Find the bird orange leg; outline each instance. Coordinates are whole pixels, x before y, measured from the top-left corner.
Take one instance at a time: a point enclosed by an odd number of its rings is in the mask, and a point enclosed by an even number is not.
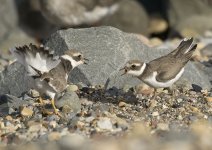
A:
[[[42,97],[38,97],[40,98],[38,99],[41,105],[45,105],[44,104]]]
[[[55,113],[57,115],[60,117],[62,117],[62,116],[58,111],[55,105],[55,103],[54,99],[51,99],[51,103]]]
[[[154,87],[153,97],[152,95],[152,100],[156,100],[155,99],[157,95],[157,93],[155,92],[157,92],[155,88]]]

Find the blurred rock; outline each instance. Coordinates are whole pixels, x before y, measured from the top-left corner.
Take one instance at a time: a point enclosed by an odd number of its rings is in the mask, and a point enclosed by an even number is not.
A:
[[[207,30],[211,30],[212,28],[212,20],[211,22],[209,18],[211,18],[212,16],[212,15],[205,15],[203,16],[197,15],[193,16],[189,16],[191,17],[185,19],[185,20],[180,21],[177,23],[175,28],[182,36],[187,37],[198,37],[202,35],[204,35],[205,31]]]
[[[90,25],[95,23],[102,19],[104,17],[108,15],[112,14],[117,10],[118,6],[116,3],[118,0],[103,1],[101,0],[95,1],[97,0],[76,0],[72,1],[68,0],[60,0],[58,3],[58,0],[48,0],[42,1],[44,0],[39,0],[40,4],[40,9],[43,15],[48,20],[53,24],[54,24],[60,27],[66,27],[77,26],[85,24],[86,25]]]
[[[207,45],[202,49],[201,48],[200,52],[204,58],[204,56],[205,56],[212,59],[212,43],[211,43]]]
[[[7,38],[8,34],[11,30],[12,29],[16,27],[18,19],[18,17],[16,13],[15,5],[13,0],[9,0],[5,1],[6,0],[0,0],[1,5],[0,6],[0,16],[1,20],[0,25],[0,44],[2,40],[2,39]]]
[[[141,33],[144,35],[148,35],[148,27],[149,23],[148,16],[145,10],[142,6],[141,4],[134,0],[123,0],[118,3],[119,4],[119,8],[113,15],[105,17],[101,22],[100,24],[105,25],[112,26],[117,28],[121,30],[126,32],[137,33]]]
[[[212,12],[211,5],[208,5],[208,2],[203,0],[192,0],[188,1],[180,0],[169,0],[167,6],[168,4],[168,15],[169,21],[171,26],[174,26],[180,23],[185,21],[191,17],[193,16],[200,15],[210,15]],[[202,23],[200,22],[195,22],[198,23]],[[193,25],[195,25],[194,23]]]
[[[32,116],[33,112],[33,110],[29,108],[25,107],[24,107],[20,109],[20,114],[24,117],[28,117]]]
[[[13,56],[9,55],[9,49],[13,47],[22,45],[31,43],[35,43],[35,40],[34,39],[30,37],[20,29],[17,27],[13,29],[11,29],[11,30],[6,33],[8,33],[6,37],[0,40],[0,54],[2,54],[5,58],[5,56],[10,58],[10,60],[13,58],[11,57]]]
[[[100,118],[98,122],[97,120],[97,127],[98,127],[102,130],[112,130],[113,128],[111,121],[109,118],[103,117],[105,118]]]
[[[185,37],[196,36],[203,35],[207,30],[211,30],[212,26],[212,22],[207,18],[211,18],[212,9],[211,8],[211,4],[209,4],[209,1],[197,0],[186,1],[182,0],[177,0],[179,1],[173,0],[169,0],[168,7],[168,16],[170,24],[170,26],[175,28],[179,33]]]
[[[158,34],[164,32],[168,29],[168,22],[164,19],[161,17],[150,17],[149,25],[148,27],[149,33],[156,34]]]
[[[58,27],[57,27],[45,19],[39,9],[40,7],[38,1],[39,0],[34,0],[34,2],[31,1],[33,0],[14,0],[17,11],[19,20],[18,19],[19,24],[18,24],[21,29],[23,29],[28,35],[33,37],[39,40],[41,40],[48,37],[49,35],[58,29]]]

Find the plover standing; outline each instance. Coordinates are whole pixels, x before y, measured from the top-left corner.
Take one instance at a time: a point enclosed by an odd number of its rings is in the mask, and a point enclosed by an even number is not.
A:
[[[122,75],[126,74],[130,74],[137,77],[138,78],[148,85],[152,87],[156,90],[156,88],[162,88],[169,87],[177,81],[182,75],[184,71],[184,68],[187,63],[191,58],[193,53],[197,46],[197,44],[193,44],[193,38],[189,38],[191,39],[185,39],[181,42],[177,48],[170,53],[166,55],[153,60],[148,63],[143,62],[139,60],[131,60],[127,62],[124,68],[123,68],[119,70],[124,70],[124,73]]]
[[[66,89],[68,76],[71,70],[72,70],[79,65],[84,64],[86,64],[86,60],[81,53],[76,51],[77,50],[71,50],[65,51],[65,52],[62,56],[58,57],[54,57],[53,52],[46,48],[42,45],[38,47],[32,44],[28,45],[30,46],[15,47],[17,48],[11,49],[12,54],[16,57],[18,62],[24,65],[26,72],[28,76],[32,77],[33,81],[33,86],[32,88],[36,89],[40,94],[41,95],[45,94],[49,96],[51,98],[51,102],[53,107],[56,114],[58,114],[58,112],[55,106],[54,102],[56,94],[62,92]]]

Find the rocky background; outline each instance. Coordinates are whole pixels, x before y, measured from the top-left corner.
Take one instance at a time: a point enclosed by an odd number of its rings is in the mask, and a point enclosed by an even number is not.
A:
[[[212,24],[210,19],[212,15],[212,0],[206,0],[124,0],[22,0],[0,0],[0,80],[0,149],[50,149],[54,150],[65,149],[110,149],[114,150],[133,149],[211,149],[212,125]],[[48,98],[44,101],[45,105],[41,105],[38,101],[39,93],[29,87],[30,79],[24,75],[24,67],[16,63],[10,53],[8,48],[33,43],[38,45],[42,43],[60,56],[67,49],[74,48],[82,52],[90,61],[88,65],[76,68],[71,74],[69,79],[70,83],[64,96],[57,99],[56,104],[63,116],[62,119],[56,115],[47,113],[45,110],[53,111]],[[197,49],[191,61],[187,64],[185,73],[182,77],[173,87],[175,91],[174,98],[167,89],[157,89],[158,96],[153,100],[151,99],[153,90],[138,80],[129,76],[120,76],[119,69],[130,59],[138,58],[147,62],[165,54],[176,48],[182,38],[193,36],[198,45]]]

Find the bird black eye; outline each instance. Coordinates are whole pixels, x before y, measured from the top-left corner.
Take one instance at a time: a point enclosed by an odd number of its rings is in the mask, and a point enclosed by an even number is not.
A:
[[[136,68],[136,65],[133,64],[132,66],[131,64],[131,68],[134,69]]]
[[[81,58],[82,56],[83,55],[78,55],[78,58]]]

